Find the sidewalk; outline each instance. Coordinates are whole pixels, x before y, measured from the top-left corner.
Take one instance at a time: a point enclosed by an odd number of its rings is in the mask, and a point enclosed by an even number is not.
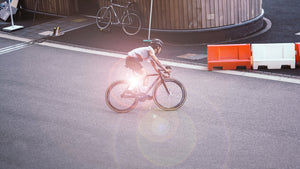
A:
[[[80,16],[71,16],[69,17],[61,18],[50,20],[50,21],[35,25],[27,27],[23,29],[16,31],[10,33],[17,36],[19,36],[32,39],[36,39],[47,38],[47,37],[52,35],[54,27],[60,27],[61,35],[68,32],[85,27],[95,23],[94,19]],[[27,23],[24,22],[23,23],[28,24],[32,21],[28,20]],[[10,22],[5,24],[9,26]],[[18,24],[18,22],[15,23]]]

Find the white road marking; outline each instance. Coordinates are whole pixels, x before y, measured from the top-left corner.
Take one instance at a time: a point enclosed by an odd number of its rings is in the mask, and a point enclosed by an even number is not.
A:
[[[275,81],[291,83],[296,84],[300,84],[300,79],[284,77],[272,75],[268,75],[255,73],[251,72],[247,72],[233,71],[224,70],[220,71],[213,71],[211,72],[233,75],[248,77],[262,79]],[[104,51],[94,50],[77,47],[65,45],[46,42],[42,42],[44,43],[38,43],[38,45],[51,47],[61,49],[80,52],[85,53],[111,57],[120,58],[125,58],[126,56],[125,54],[117,53],[109,51]],[[183,68],[196,70],[207,71],[208,71],[207,67],[206,66],[194,65],[190,64],[182,63],[167,61],[162,61],[162,64]],[[1,34],[0,32],[0,37],[3,38],[20,41],[24,42],[28,42],[32,40],[25,38],[21,38],[14,36],[6,34]]]
[[[294,34],[300,36],[300,32],[296,33]]]
[[[46,31],[38,33],[40,35],[45,36],[49,36],[53,34],[53,31]]]
[[[42,42],[44,43],[39,43],[38,45],[50,47],[61,49],[67,50],[80,52],[85,53],[99,55],[108,56],[118,58],[124,58],[127,56],[123,54],[121,54],[105,51],[101,51],[88,49],[77,47],[70,46],[66,45],[52,43],[46,42]]]
[[[255,78],[267,80],[269,80],[283,82],[298,84],[300,84],[300,79],[284,77],[272,75],[261,74],[257,73],[247,72],[236,71],[228,70],[223,70],[221,71],[214,71],[214,72],[226,74],[241,76]]]
[[[0,48],[0,55],[15,51],[25,48],[31,46],[28,44],[24,43],[20,43],[18,44],[2,48]]]
[[[24,42],[28,42],[34,40],[32,39],[24,38],[11,35],[7,34],[0,33],[0,38],[3,38],[13,40]]]

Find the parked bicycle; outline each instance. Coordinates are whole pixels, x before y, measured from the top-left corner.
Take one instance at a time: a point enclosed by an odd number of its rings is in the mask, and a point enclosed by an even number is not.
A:
[[[132,5],[136,2],[127,2],[127,5],[123,5],[117,4],[112,2],[112,0],[108,0],[110,1],[109,6],[100,8],[97,13],[96,19],[96,23],[99,29],[103,30],[107,29],[110,25],[121,25],[124,32],[128,35],[134,35],[138,33],[140,31],[141,27],[141,20],[139,16],[137,14],[130,10],[131,5]],[[121,17],[120,19],[114,7],[119,7],[123,12]],[[113,14],[116,21],[114,23],[112,14]]]
[[[185,88],[181,82],[175,79],[170,78],[170,74],[168,74],[161,69],[155,69],[157,73],[147,75],[147,77],[153,76],[157,78],[153,82],[148,88],[145,93],[141,93],[139,85],[135,85],[136,83],[135,81],[125,80],[121,80],[114,82],[110,85],[106,91],[105,99],[108,106],[114,111],[120,113],[125,113],[130,111],[135,108],[138,102],[143,102],[147,100],[153,100],[154,102],[160,109],[168,111],[173,111],[179,109],[185,102],[187,94]],[[152,96],[147,94],[152,90]],[[151,96],[149,98],[144,96]],[[132,90],[132,86],[135,86]]]

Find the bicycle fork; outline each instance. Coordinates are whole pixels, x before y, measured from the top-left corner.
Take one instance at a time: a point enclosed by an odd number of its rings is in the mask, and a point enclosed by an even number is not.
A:
[[[165,89],[168,95],[170,95],[170,92],[166,85],[166,83],[164,81],[162,82]]]
[[[169,97],[170,93],[170,92],[165,82],[165,78],[161,75],[160,74],[161,78],[161,82],[163,85]]]

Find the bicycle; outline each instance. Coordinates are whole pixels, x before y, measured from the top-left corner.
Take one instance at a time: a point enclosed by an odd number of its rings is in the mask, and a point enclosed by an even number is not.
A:
[[[130,111],[136,107],[139,102],[143,102],[147,100],[153,100],[156,105],[161,109],[167,111],[174,111],[180,108],[185,102],[187,94],[185,88],[181,82],[175,79],[170,78],[170,74],[168,74],[161,69],[155,69],[156,73],[147,75],[148,78],[152,76],[157,77],[153,82],[148,88],[145,93],[141,93],[138,86],[130,90],[131,85],[132,87],[132,82],[128,80],[121,80],[114,82],[107,88],[105,96],[106,103],[110,109],[116,112],[121,113],[126,113]],[[152,94],[151,98],[147,98],[148,94],[152,89]],[[169,66],[165,68],[170,68]]]
[[[96,23],[99,29],[103,30],[107,29],[110,25],[119,25],[121,24],[123,31],[128,35],[134,35],[138,33],[140,31],[141,27],[141,21],[140,17],[136,14],[129,10],[130,6],[134,4],[136,2],[127,2],[127,5],[123,5],[117,4],[112,2],[112,0],[108,0],[111,1],[107,7],[103,7],[98,10],[96,18]],[[114,7],[118,7],[123,9],[123,13],[120,19]],[[117,21],[115,22],[112,21],[112,12]]]

